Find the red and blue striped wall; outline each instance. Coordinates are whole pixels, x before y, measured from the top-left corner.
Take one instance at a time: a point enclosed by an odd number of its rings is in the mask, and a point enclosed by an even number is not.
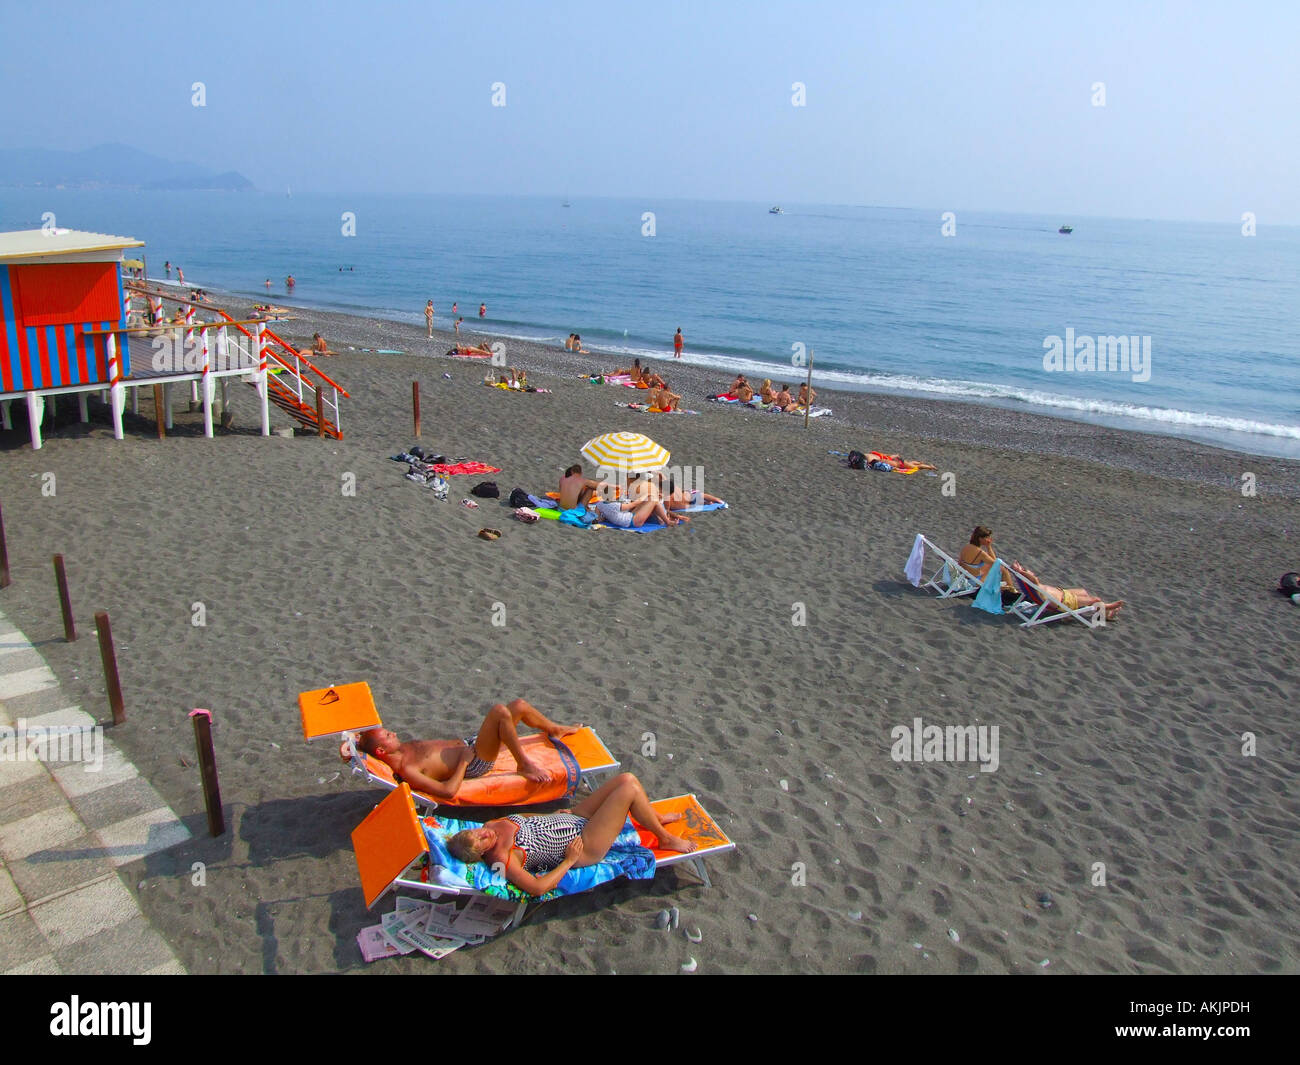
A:
[[[86,329],[124,329],[121,276],[117,264],[53,264],[46,266],[0,266],[0,394],[77,385],[110,382],[106,335],[86,335]],[[91,301],[100,314],[116,309],[114,318],[88,321],[59,321],[81,317],[88,307],[77,291],[69,291],[61,305],[59,282],[69,269],[112,269],[112,279],[103,276],[98,299]],[[122,377],[129,375],[129,348],[125,333],[117,337]],[[35,287],[32,277],[45,277],[45,283]],[[27,277],[26,297],[19,277]],[[112,292],[116,301],[111,304],[103,297]]]

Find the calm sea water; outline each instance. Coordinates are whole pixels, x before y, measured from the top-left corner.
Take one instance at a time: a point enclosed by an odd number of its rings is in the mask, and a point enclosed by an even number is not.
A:
[[[943,236],[940,211],[787,205],[783,215],[769,215],[767,205],[667,202],[490,198],[328,198],[279,195],[0,190],[0,230],[40,227],[43,212],[53,211],[59,226],[130,235],[145,241],[150,275],[161,277],[166,258],[184,267],[187,282],[252,295],[285,298],[284,277],[295,275],[297,303],[422,323],[425,299],[434,299],[438,324],[448,326],[454,299],[469,330],[558,342],[576,330],[587,347],[619,357],[671,357],[671,335],[681,326],[690,362],[717,365],[720,388],[736,370],[776,380],[800,380],[795,344],[815,352],[814,380],[837,387],[993,403],[1134,429],[1184,436],[1254,452],[1300,457],[1300,229],[1264,225],[1250,238],[1230,219],[1222,225],[1039,217],[958,211],[955,236]],[[1150,372],[1048,371],[1043,364],[1051,336],[1065,338],[1067,328],[1077,337],[1150,337]],[[356,236],[343,236],[344,212],[354,212]],[[481,329],[476,310],[481,301],[489,310]],[[1072,236],[1056,232],[1065,221],[1075,226]]]

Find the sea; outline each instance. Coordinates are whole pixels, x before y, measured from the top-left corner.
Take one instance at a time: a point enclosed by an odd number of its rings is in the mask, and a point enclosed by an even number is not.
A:
[[[143,239],[148,274],[166,280],[165,260],[184,269],[186,283],[239,295],[422,324],[426,299],[434,300],[437,326],[449,329],[454,302],[469,334],[560,343],[572,332],[609,363],[671,359],[673,334],[682,329],[686,362],[716,368],[720,392],[737,372],[782,383],[801,381],[811,359],[814,385],[1007,407],[1144,432],[1178,436],[1250,453],[1300,459],[1300,228],[1229,218],[1216,224],[842,205],[770,204],[616,199],[419,196],[397,197],[63,189],[0,189],[0,231],[54,225]]]

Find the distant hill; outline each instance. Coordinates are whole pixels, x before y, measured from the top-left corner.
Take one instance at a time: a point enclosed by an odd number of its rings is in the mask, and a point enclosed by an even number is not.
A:
[[[129,146],[118,144],[105,144],[79,152],[58,151],[45,149],[0,149],[0,186],[15,187],[122,188],[169,190],[204,190],[245,191],[254,189],[253,184],[241,174],[231,171],[220,174],[194,164],[171,162]]]

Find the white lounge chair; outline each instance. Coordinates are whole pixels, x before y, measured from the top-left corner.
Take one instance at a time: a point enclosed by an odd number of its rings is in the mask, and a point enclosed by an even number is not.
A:
[[[1058,599],[1052,596],[1042,587],[1009,566],[1003,566],[1004,571],[1010,576],[1020,594],[1020,598],[1006,609],[1021,619],[1021,627],[1030,627],[1071,617],[1090,628],[1104,627],[1106,623],[1105,603],[1099,603],[1071,609]]]
[[[940,598],[959,597],[976,594],[982,588],[982,578],[966,569],[952,556],[922,534],[917,534],[913,552],[920,546],[922,559],[919,582],[913,581],[915,586],[934,590]],[[924,552],[929,552],[938,557],[938,565],[924,558]]]

